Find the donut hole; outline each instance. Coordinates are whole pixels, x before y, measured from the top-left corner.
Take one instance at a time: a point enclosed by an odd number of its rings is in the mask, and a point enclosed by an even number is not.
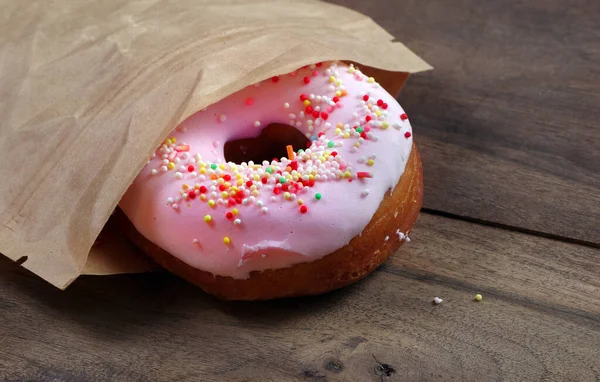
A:
[[[281,124],[271,124],[262,129],[258,137],[252,138],[246,138],[228,141],[224,146],[224,156],[226,161],[239,164],[251,161],[255,163],[261,163],[266,160],[270,162],[275,158],[279,159],[283,157],[287,157],[287,146],[291,145],[296,153],[300,149],[305,149],[311,141],[296,128],[289,125]]]

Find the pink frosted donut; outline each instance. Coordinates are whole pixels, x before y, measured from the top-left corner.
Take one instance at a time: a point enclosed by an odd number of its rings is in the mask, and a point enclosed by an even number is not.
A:
[[[329,62],[309,66],[246,88],[189,117],[160,146],[125,194],[119,205],[131,223],[142,236],[190,267],[218,276],[247,279],[253,271],[285,268],[319,259],[345,246],[366,227],[384,199],[399,182],[411,153],[412,131],[404,110],[373,78],[368,78],[356,68],[339,62]],[[223,147],[229,141],[257,136],[264,127],[275,123],[291,125],[310,138],[310,148],[294,147],[287,158],[259,163],[229,163],[225,161]],[[392,236],[403,241],[405,232],[386,232],[382,236]]]

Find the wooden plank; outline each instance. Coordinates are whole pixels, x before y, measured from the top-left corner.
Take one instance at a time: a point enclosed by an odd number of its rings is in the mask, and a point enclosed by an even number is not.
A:
[[[502,1],[461,0],[454,1],[333,0],[369,15],[434,67],[434,71],[413,76],[408,81],[399,99],[411,118],[424,163],[425,187],[424,207],[462,216],[600,245],[600,65],[600,3],[596,0],[578,0],[573,2],[508,0]]]
[[[450,380],[467,381],[500,380],[598,380],[600,376],[600,250],[432,215],[423,214],[408,244],[373,275],[351,287],[322,296],[258,303],[230,303],[217,301],[175,277],[164,273],[123,276],[83,277],[62,293],[4,259],[0,264],[0,380],[70,381],[75,380],[236,380],[349,380],[372,381]],[[434,295],[445,299],[440,306],[430,304]],[[477,291],[485,296],[481,302],[472,301]]]

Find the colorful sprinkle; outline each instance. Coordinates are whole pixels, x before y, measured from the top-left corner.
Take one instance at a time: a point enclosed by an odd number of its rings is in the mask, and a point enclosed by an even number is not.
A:
[[[315,199],[317,200],[321,200],[322,198],[322,194],[320,193],[316,193],[315,195]]]

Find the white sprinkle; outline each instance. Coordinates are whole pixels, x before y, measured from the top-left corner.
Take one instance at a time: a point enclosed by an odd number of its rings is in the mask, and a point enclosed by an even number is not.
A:
[[[241,220],[239,219],[235,219],[234,222],[235,225],[239,225],[241,224]]]
[[[193,244],[197,244],[198,243],[198,239],[193,239],[192,242]]]
[[[155,169],[152,169],[151,172],[152,175],[157,175],[158,173],[159,172]]]
[[[222,114],[219,117],[219,121],[221,122],[225,122],[226,120],[226,115]]]
[[[261,210],[262,213],[266,213],[268,212],[268,208],[266,207],[262,207]]]
[[[274,202],[277,200],[275,196],[271,196],[270,199],[273,203]]]
[[[176,210],[180,207],[176,204],[172,204],[172,208]]]
[[[385,240],[386,242],[389,240],[389,236],[387,236],[384,238],[384,242]]]
[[[261,126],[261,122],[257,120],[256,121],[255,120],[253,124],[254,126],[255,127],[259,127]]]
[[[407,237],[406,236],[404,233],[400,232],[399,228],[396,232],[397,236],[398,234],[399,240],[403,240]]]
[[[289,118],[293,119],[292,120],[296,118],[296,115],[292,113],[290,113],[289,116]]]
[[[361,196],[364,197],[368,196],[370,192],[369,189],[366,189],[361,192]]]
[[[180,180],[181,179],[183,178],[183,174],[180,172],[176,172],[175,175],[176,179]]]
[[[436,305],[438,305],[442,303],[443,301],[444,300],[438,297],[434,297],[433,302]]]
[[[260,208],[261,206],[262,208],[264,203],[260,200],[256,202],[256,205]]]
[[[283,104],[283,107],[286,109],[290,107],[289,102],[288,104],[287,102]]]

